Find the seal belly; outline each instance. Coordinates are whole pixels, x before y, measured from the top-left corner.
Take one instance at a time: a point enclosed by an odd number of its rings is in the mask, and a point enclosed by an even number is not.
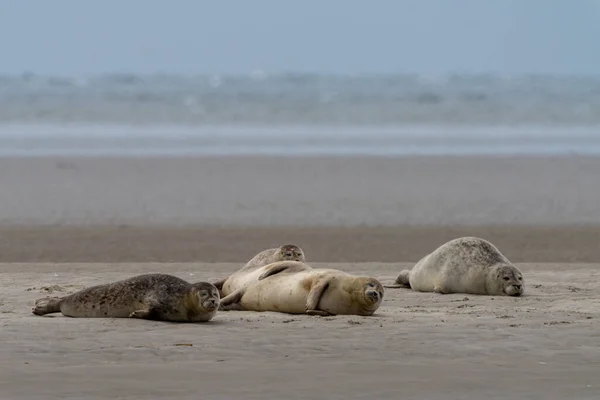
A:
[[[329,288],[323,293],[316,310],[325,311],[334,315],[351,315],[359,313],[359,305],[353,302],[350,293],[344,291],[337,288]]]
[[[300,284],[301,280],[298,275],[302,272],[283,277],[283,276],[272,279],[268,278],[257,283],[249,286],[246,290],[240,301],[241,306],[246,310],[259,311],[271,311],[294,314],[301,314],[306,312],[306,303],[308,296],[308,291]]]

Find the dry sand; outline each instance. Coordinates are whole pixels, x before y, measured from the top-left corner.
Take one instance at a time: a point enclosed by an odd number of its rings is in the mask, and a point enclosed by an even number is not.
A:
[[[0,337],[0,399],[133,398],[224,399],[238,398],[337,399],[363,398],[390,399],[599,399],[600,366],[600,263],[600,158],[570,157],[458,158],[438,157],[378,158],[236,158],[192,159],[0,159]],[[54,289],[53,295],[147,271],[170,272],[190,280],[216,278],[234,270],[260,250],[288,242],[302,245],[310,262],[374,276],[390,283],[398,272],[451,238],[468,235],[480,236],[490,240],[525,271],[528,295],[518,298],[423,294],[400,289],[387,290],[379,315],[370,318],[352,317],[323,318],[269,313],[221,313],[207,325],[170,324],[135,320],[91,320],[34,316],[30,311],[33,300]]]
[[[600,397],[600,321],[600,270],[596,264],[520,264],[527,280],[527,296],[518,298],[418,293],[403,289],[387,289],[379,312],[373,317],[341,316],[324,318],[273,313],[220,312],[213,321],[203,324],[178,324],[122,319],[71,319],[60,315],[39,317],[30,313],[34,298],[69,293],[87,285],[98,284],[144,272],[168,272],[192,281],[220,277],[239,268],[240,264],[4,264],[0,264],[2,343],[0,350],[0,397],[4,399],[53,399],[80,398],[227,399],[232,398],[341,399],[370,397],[380,399],[596,399]],[[413,264],[314,264],[372,275],[386,282],[392,281],[398,271]]]

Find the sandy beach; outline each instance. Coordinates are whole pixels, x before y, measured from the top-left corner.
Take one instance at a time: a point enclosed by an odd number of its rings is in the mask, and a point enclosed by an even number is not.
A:
[[[600,210],[598,177],[600,159],[583,157],[493,158],[460,157],[355,158],[213,158],[190,159],[0,158],[0,312],[2,341],[0,345],[0,397],[8,399],[200,398],[205,399],[253,398],[326,399],[348,398],[407,399],[599,399],[600,329]],[[471,235],[487,238],[524,271],[527,287],[523,298],[425,294],[401,289],[387,289],[382,306],[375,317],[310,317],[270,313],[222,312],[208,324],[173,324],[133,320],[86,320],[30,314],[34,299],[48,295],[58,295],[143,272],[167,272],[192,281],[218,278],[233,271],[260,250],[289,242],[302,246],[310,263],[373,276],[390,283],[398,273],[449,239]]]
[[[48,295],[61,295],[89,285],[107,282],[143,272],[168,272],[189,280],[211,279],[234,271],[240,265],[217,263],[185,263],[167,264],[133,263],[119,264],[0,264],[2,287],[0,306],[3,337],[0,353],[2,397],[7,399],[122,398],[249,398],[333,399],[374,397],[384,399],[481,399],[525,398],[530,399],[592,399],[600,396],[599,371],[600,271],[597,264],[519,264],[527,278],[527,296],[518,298],[418,293],[402,289],[387,289],[380,310],[372,317],[345,316],[317,317],[272,313],[222,312],[207,324],[175,324],[137,320],[71,319],[60,315],[39,317],[29,313],[34,299]],[[329,264],[318,263],[314,266],[334,267],[356,273],[373,275],[388,283],[399,269],[412,265],[375,263]]]

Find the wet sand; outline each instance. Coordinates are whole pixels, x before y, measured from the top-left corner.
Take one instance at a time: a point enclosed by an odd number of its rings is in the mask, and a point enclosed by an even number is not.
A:
[[[463,236],[477,236],[492,241],[514,262],[600,262],[600,226],[498,226],[494,225],[474,226],[414,226],[374,227],[284,227],[245,226],[227,227],[183,226],[125,226],[90,225],[86,226],[0,226],[0,262],[245,262],[262,249],[276,247],[284,243],[296,243],[306,250],[312,260],[323,262],[383,262],[416,261],[446,241]]]
[[[190,159],[0,159],[0,317],[2,325],[0,397],[13,399],[114,398],[196,398],[210,399],[283,397],[293,399],[327,398],[436,399],[597,399],[600,395],[597,379],[599,369],[600,251],[600,159],[580,157],[451,158],[447,157],[381,158],[234,158]],[[170,272],[190,280],[216,278],[234,270],[260,250],[290,242],[302,245],[310,262],[393,281],[395,274],[451,238],[474,235],[487,238],[524,270],[527,281],[527,296],[520,299],[463,295],[444,296],[388,289],[378,316],[321,318],[270,313],[221,313],[209,324],[189,325],[123,320],[84,320],[61,317],[36,317],[30,311],[33,300],[46,294],[59,295],[82,287],[146,272]]]
[[[123,225],[281,226],[288,227],[311,226],[487,225],[544,225],[600,224],[600,157],[413,157],[399,158],[355,157],[305,158],[283,157],[216,157],[204,158],[108,159],[0,158],[0,224]]]

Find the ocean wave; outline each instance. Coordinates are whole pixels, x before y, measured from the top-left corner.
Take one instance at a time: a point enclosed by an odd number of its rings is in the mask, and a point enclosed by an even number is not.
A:
[[[18,75],[0,75],[0,123],[62,123],[66,122],[187,125],[245,123],[274,124],[454,124],[479,125],[533,124],[600,125],[600,76],[505,76],[490,74],[471,75],[457,74],[439,77],[428,77],[415,74],[380,75],[336,75],[291,73],[271,75],[260,70],[245,75],[144,75],[117,73],[88,77],[43,76],[30,73]]]

